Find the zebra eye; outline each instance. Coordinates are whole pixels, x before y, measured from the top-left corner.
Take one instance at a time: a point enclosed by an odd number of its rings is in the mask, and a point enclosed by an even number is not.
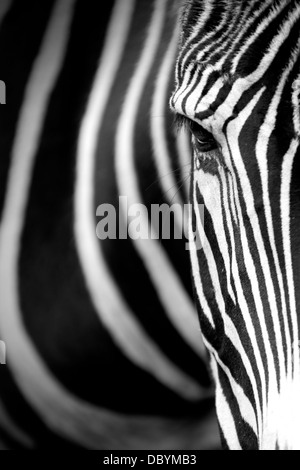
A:
[[[175,125],[179,130],[181,127],[185,127],[191,135],[192,139],[192,143],[195,149],[202,153],[206,153],[217,149],[218,146],[214,138],[210,132],[209,132],[196,122],[188,117],[183,115],[177,114],[175,117]]]
[[[190,125],[189,125],[192,136],[192,142],[194,146],[195,146],[197,150],[203,153],[209,152],[217,149],[218,147],[216,142],[212,134],[202,127],[199,124],[194,121],[190,121]]]

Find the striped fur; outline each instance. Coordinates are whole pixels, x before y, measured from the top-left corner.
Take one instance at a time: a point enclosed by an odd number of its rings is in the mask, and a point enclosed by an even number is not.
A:
[[[182,17],[181,44],[176,67],[176,87],[171,100],[171,107],[190,128],[193,147],[193,159],[191,199],[193,204],[191,227],[198,230],[202,238],[204,250],[191,250],[191,259],[200,321],[205,343],[210,352],[213,372],[216,384],[216,405],[224,446],[233,449],[300,449],[300,388],[298,316],[300,311],[299,258],[299,217],[300,105],[300,2],[291,0],[237,1],[191,0],[186,3]],[[203,203],[205,207],[204,225],[200,219],[198,205]]]
[[[127,196],[129,203],[159,204],[174,201],[182,204],[187,195],[186,170],[189,159],[189,144],[184,133],[174,136],[168,103],[174,80],[173,72],[178,36],[176,14],[179,6],[170,0],[118,0],[106,3],[69,0],[21,1],[0,2],[0,56],[2,76],[7,88],[7,104],[1,108],[0,154],[0,337],[7,346],[7,366],[1,366],[0,409],[1,438],[7,439],[9,447],[158,448],[210,448],[218,445],[211,382],[192,297],[189,262],[184,240],[98,240],[96,236],[96,208],[103,203],[115,204],[119,218],[124,216],[124,207],[118,207],[118,195]]]

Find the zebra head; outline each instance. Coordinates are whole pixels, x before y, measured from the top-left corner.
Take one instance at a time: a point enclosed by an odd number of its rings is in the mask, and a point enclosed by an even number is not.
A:
[[[300,310],[300,281],[299,270],[300,248],[300,48],[300,0],[226,0],[189,0],[182,11],[181,42],[176,69],[176,88],[170,101],[180,124],[184,123],[190,132],[193,151],[191,178],[191,207],[190,228],[201,236],[203,249],[199,250],[191,241],[191,257],[196,298],[203,336],[211,357],[212,372],[216,383],[216,406],[224,446],[229,448],[300,449],[300,379],[298,317]],[[204,224],[199,214],[200,204],[204,204]]]

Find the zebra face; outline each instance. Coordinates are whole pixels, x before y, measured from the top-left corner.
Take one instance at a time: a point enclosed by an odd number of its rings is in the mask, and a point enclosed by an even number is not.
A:
[[[183,9],[181,43],[176,69],[176,88],[171,99],[171,106],[190,131],[193,150],[190,195],[192,206],[190,225],[201,237],[203,250],[198,250],[191,241],[191,258],[198,311],[205,343],[210,353],[212,369],[216,385],[216,406],[224,446],[231,448],[300,448],[300,379],[298,317],[300,310],[299,247],[300,189],[299,169],[300,153],[300,1],[196,1],[190,0]],[[204,204],[204,224],[200,216],[200,204]]]

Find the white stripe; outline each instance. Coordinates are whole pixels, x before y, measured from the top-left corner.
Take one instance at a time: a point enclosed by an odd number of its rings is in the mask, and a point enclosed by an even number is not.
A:
[[[196,245],[194,239],[194,235],[192,227],[192,223],[191,204],[189,207],[189,223],[190,245],[190,256],[194,281],[195,286],[198,299],[204,314],[205,314],[211,326],[211,327],[215,329],[215,325],[210,307],[209,307],[203,291],[202,282],[200,276],[200,267],[198,262],[197,251]]]
[[[169,47],[168,47],[161,65],[156,82],[151,111],[151,132],[154,158],[159,177],[160,184],[162,188],[164,196],[170,204],[179,204],[183,208],[183,203],[173,169],[171,164],[172,158],[168,145],[166,130],[165,108],[168,101],[167,99],[168,87],[175,56],[178,46],[179,29],[177,25],[174,30]],[[185,165],[191,154],[188,150],[188,146],[186,140],[181,132],[177,139],[177,143],[182,144],[179,148],[179,156],[183,158],[182,165],[182,181],[186,188],[189,184],[188,169]],[[178,211],[174,211],[174,215],[177,226],[178,234],[183,228],[184,233],[188,233],[188,218],[186,210],[183,213],[183,217],[178,217]],[[184,224],[184,229],[181,225]]]
[[[166,130],[167,130],[166,117],[166,108],[168,88],[172,66],[174,65],[174,60],[177,49],[178,37],[179,33],[178,28],[174,28],[173,34],[163,59],[155,85],[150,117],[151,117],[151,132],[154,160],[160,182],[164,195],[170,204],[180,204],[183,208],[183,202],[178,191],[178,187],[171,164],[172,158],[168,145]]]
[[[255,354],[258,368],[262,382],[263,410],[265,409],[266,397],[266,385],[264,368],[261,357],[253,324],[253,319],[246,300],[244,296],[243,289],[241,283],[236,256],[236,252],[233,233],[233,229],[230,216],[227,199],[224,197],[225,209],[232,247],[232,272],[236,288],[238,303],[242,312]],[[234,188],[234,197],[231,201],[232,206],[236,206],[238,213],[239,220],[238,224],[241,232],[241,239],[246,266],[248,263],[248,272],[257,312],[260,319],[260,323],[262,327],[264,342],[269,359],[268,363],[273,359],[266,327],[260,295],[259,287],[254,264],[249,248],[241,210],[239,203],[239,193],[235,179],[233,182]],[[262,89],[254,98],[246,111],[248,114],[252,110],[263,91]],[[228,165],[231,170],[231,174],[234,175],[230,162],[228,160]],[[274,364],[270,369],[274,372]],[[226,157],[224,151],[222,156]]]
[[[274,6],[269,15],[263,18],[263,19],[255,30],[255,31],[247,40],[242,46],[239,50],[238,54],[237,54],[232,63],[231,73],[234,74],[243,55],[247,52],[249,48],[265,30],[277,17],[286,6],[286,2],[281,2],[283,3],[278,3]],[[274,2],[269,2],[263,5],[261,11],[258,11],[257,17],[261,16],[261,14],[265,9],[265,7],[271,5],[269,4]],[[270,46],[269,50],[270,52],[273,48],[273,52],[277,53],[279,49],[278,46]],[[281,32],[276,36],[280,39]]]
[[[241,386],[239,385],[233,377],[229,369],[220,358],[217,352],[211,345],[207,345],[208,349],[213,356],[216,362],[223,371],[227,378],[230,384],[232,392],[237,402],[241,416],[257,436],[257,430],[256,417],[255,412],[252,405]],[[207,344],[206,340],[204,344]],[[219,418],[220,420],[220,416],[218,413]],[[218,393],[216,390],[216,394]]]
[[[265,322],[264,311],[260,294],[260,290],[254,263],[249,247],[247,236],[239,200],[242,195],[238,189],[236,180],[234,178],[234,197],[238,214],[240,232],[245,264],[248,274],[253,295],[256,311],[259,318],[259,323],[261,327],[263,339],[267,356],[267,363],[264,367],[269,371],[269,390],[276,390],[275,379],[275,367],[273,354],[270,345],[269,334]],[[245,114],[242,120],[244,122],[259,99],[263,91],[262,88],[245,109]],[[245,320],[249,317],[251,321],[247,327],[247,331],[250,332],[249,325],[252,325],[252,317],[248,309],[247,302],[244,306],[239,299],[238,303],[240,304]],[[266,387],[266,383],[264,373],[261,376],[262,383],[263,403],[262,412],[265,413]],[[256,358],[257,358],[259,370],[263,367],[261,363],[261,357],[257,346],[255,332],[254,337],[255,343],[253,342],[254,351],[257,351]],[[243,292],[237,272],[237,285],[236,289],[239,297],[240,292]],[[237,148],[232,149],[235,156],[239,155],[239,149]],[[244,200],[246,200],[248,205],[249,204],[248,192],[247,195],[243,194]],[[269,279],[265,280],[268,290],[268,284],[271,278],[269,274]],[[251,213],[253,217],[254,212],[252,207]],[[232,176],[234,172],[230,165]],[[257,233],[253,235],[257,238]],[[263,265],[261,269],[265,269]],[[242,188],[244,189],[242,181]],[[261,249],[259,245],[258,249]]]
[[[163,190],[164,197],[168,200],[169,204],[178,204],[183,208],[183,203],[171,164],[172,156],[168,147],[165,117],[165,108],[167,101],[167,94],[169,90],[168,86],[171,72],[178,46],[179,29],[177,25],[174,29],[173,35],[159,71],[158,78],[156,82],[151,112],[151,128],[152,142],[154,153],[155,165],[158,171],[161,186]],[[189,170],[187,165],[190,160],[191,153],[189,150],[186,133],[181,132],[177,137],[177,148],[179,155],[182,159],[180,162],[182,166],[182,180],[186,190],[189,185]],[[178,210],[174,214],[178,232],[182,229],[182,224],[184,224],[184,233],[188,233],[188,218],[186,210],[183,213],[183,217],[178,217]]]
[[[231,341],[233,345],[241,356],[251,382],[258,410],[260,409],[260,405],[256,387],[256,383],[251,365],[248,359],[241,343],[234,325],[227,314],[216,269],[214,257],[208,241],[202,229],[198,224],[198,229],[204,241],[203,245],[210,275],[214,287],[214,291],[221,315],[224,321],[225,333]],[[199,171],[198,184],[204,198],[205,206],[214,222],[214,231],[218,234],[218,238],[220,251],[224,254],[225,249],[228,257],[229,252],[227,242],[222,250],[222,238],[226,238],[221,207],[220,184],[217,177]],[[234,243],[232,226],[228,209],[228,202],[224,196],[224,207],[228,220],[231,242],[233,245],[233,255],[232,266],[234,279],[238,278],[237,273],[237,266]],[[258,348],[252,323],[247,317],[245,308],[243,315],[248,328],[249,333],[254,348]],[[230,292],[233,292],[230,283],[230,275],[229,260],[228,258],[227,275],[227,284]],[[257,363],[263,380],[265,377],[260,357],[258,353]],[[242,287],[237,284],[238,296],[241,298]],[[194,204],[196,204],[196,186],[195,184],[194,195]],[[198,217],[196,223],[201,224]],[[218,297],[222,297],[222,301],[218,301]],[[225,178],[223,174],[223,183]],[[240,304],[242,306],[245,301]],[[221,169],[221,174],[224,173]],[[258,411],[259,416],[261,411]]]
[[[201,170],[196,173],[195,177],[195,181],[193,194],[194,210],[196,216],[197,224],[197,229],[201,239],[203,243],[203,248],[205,256],[207,263],[209,273],[213,287],[213,292],[220,312],[222,316],[225,314],[226,310],[223,296],[221,288],[219,276],[217,267],[216,263],[211,246],[207,237],[201,220],[200,213],[198,208],[198,204],[196,192],[197,183],[202,195],[204,193],[206,196],[205,190],[205,186],[210,185],[212,182],[209,174],[206,174]],[[213,190],[208,199],[215,196]],[[209,201],[208,201],[206,198],[204,202],[206,208]],[[217,190],[216,186],[215,188],[216,192]]]
[[[270,347],[269,337],[263,314],[263,308],[260,296],[260,292],[254,264],[249,248],[246,235],[240,208],[238,202],[240,198],[238,188],[235,181],[235,193],[237,209],[239,214],[241,235],[245,262],[248,267],[248,271],[256,308],[259,317],[268,359],[269,367],[271,374],[271,383],[274,383],[275,378],[274,373],[273,356]],[[243,112],[243,116],[240,115],[241,122],[238,127],[236,121],[231,121],[228,127],[228,134],[230,134],[232,128],[233,138],[229,139],[230,142],[237,142],[235,136],[244,123],[263,92],[265,88],[262,88],[248,105]],[[246,320],[247,318],[251,319],[247,325],[247,330],[256,342],[255,332],[253,331],[251,316],[243,295],[237,270],[235,274],[236,267],[233,263],[233,271],[235,275],[236,289],[238,296],[238,302],[244,314]],[[268,296],[271,302],[271,309],[276,311],[276,301],[274,301],[274,288],[272,291],[271,278],[270,272],[268,275],[265,274],[268,292]],[[249,202],[249,182],[247,183],[247,197],[244,193],[244,199],[247,200],[247,209],[252,225],[255,212],[253,208],[253,203]],[[239,167],[239,173],[243,175],[242,182],[243,189],[244,179],[248,182],[242,160],[235,158]],[[238,144],[234,144],[234,148],[230,148],[234,156],[239,155],[239,151]],[[256,220],[254,231],[254,235],[258,244],[257,237],[261,237],[257,234],[258,228],[258,223]],[[281,333],[275,321],[275,332],[278,339]],[[226,162],[232,174],[234,174],[230,160],[229,158]],[[262,374],[259,350],[257,356],[258,366]],[[268,270],[268,265],[264,259],[262,266],[264,270]],[[265,383],[262,375],[262,381],[263,387]],[[281,366],[283,357],[281,353]],[[226,161],[226,156],[224,152],[223,153]],[[264,393],[263,398],[265,399]]]
[[[168,359],[144,330],[133,313],[129,308],[109,270],[102,252],[102,248],[96,237],[93,209],[94,201],[94,186],[93,181],[98,131],[105,116],[105,108],[124,48],[130,25],[134,5],[134,1],[126,2],[119,0],[116,4],[109,29],[105,48],[96,77],[80,132],[78,154],[75,201],[75,232],[78,251],[88,288],[97,313],[117,344],[126,356],[133,362],[150,373],[162,383],[180,395],[188,399],[198,399],[201,394],[201,390],[197,383],[180,370]],[[155,34],[155,28],[151,27]]]
[[[202,178],[199,186],[205,201],[205,206],[214,222],[214,230],[218,235],[219,248],[224,257],[228,257],[229,251],[227,242],[221,239],[226,239],[223,218],[221,211],[221,202],[220,189],[217,188],[220,184],[217,178],[209,174],[205,174],[205,184]],[[221,312],[224,322],[225,332],[226,336],[231,340],[233,346],[241,356],[244,365],[247,371],[248,376],[251,383],[258,411],[258,415],[260,415],[260,404],[257,390],[257,386],[252,367],[240,340],[238,334],[234,325],[230,318],[227,314],[225,308]],[[229,257],[226,266],[228,290],[232,292],[232,289],[230,285],[230,278]],[[228,201],[224,197],[224,207],[228,218],[230,218],[228,208]],[[249,424],[257,435],[256,424],[251,418]],[[230,232],[231,242],[234,243],[231,223],[228,228]],[[204,244],[204,252],[206,252],[208,242],[205,239]],[[222,177],[223,185],[225,178],[224,172],[220,170]],[[211,271],[210,276],[216,278],[217,274],[215,276]],[[220,289],[220,286],[216,286],[213,290]],[[228,369],[225,370],[224,365],[223,369],[227,375]],[[248,422],[247,416],[243,415],[245,420]],[[225,187],[223,188],[224,194],[226,193]],[[206,254],[206,256],[212,256],[212,254]],[[253,417],[253,412],[249,414]],[[236,264],[236,260],[232,262]],[[223,249],[221,248],[224,243]],[[233,256],[235,257],[235,251]],[[231,380],[229,376],[227,377]]]
[[[293,120],[295,132],[298,137],[300,137],[300,96],[299,92],[300,86],[300,73],[294,81],[292,87],[293,91],[292,95],[293,111]]]
[[[53,88],[63,60],[72,14],[73,1],[64,1],[58,0],[56,5],[25,93],[25,99],[19,120],[13,152],[13,164],[10,171],[0,236],[0,325],[2,338],[6,341],[9,359],[9,365],[24,395],[48,426],[55,432],[89,448],[145,448],[176,448],[180,449],[187,436],[192,446],[196,446],[203,431],[203,423],[193,423],[144,416],[132,417],[111,412],[89,404],[75,397],[57,382],[38,355],[22,323],[20,308],[18,302],[17,263],[19,254],[20,240],[25,214],[34,157],[43,123],[49,96]]]
[[[274,229],[270,203],[269,184],[268,161],[267,153],[270,137],[275,127],[278,107],[280,103],[284,86],[297,58],[297,54],[293,53],[288,65],[281,76],[277,89],[266,114],[265,119],[260,129],[256,145],[256,158],[260,173],[263,193],[263,200],[268,232],[268,236],[270,243],[275,264],[276,276],[278,281],[282,305],[282,315],[283,319],[287,345],[287,371],[289,378],[291,373],[291,341],[287,315],[287,309],[285,297],[282,272],[280,266],[275,240]],[[298,45],[300,44],[299,40]]]
[[[227,281],[227,286],[229,293],[234,303],[237,303],[231,286],[231,263],[229,259],[229,249],[224,228],[226,221],[224,221],[221,208],[224,207],[225,213],[227,217],[227,222],[235,260],[231,262],[236,265],[234,238],[228,205],[228,190],[224,170],[220,169],[219,174],[222,182],[222,186],[217,177],[209,174],[205,174],[205,184],[202,177],[199,186],[205,202],[205,206],[210,215],[213,222],[214,233],[218,234],[217,240],[225,265]],[[233,322],[227,314],[224,305],[224,311],[222,315],[224,322],[226,336],[231,340],[232,344],[237,350],[242,357],[242,361],[247,370],[248,376],[251,382],[256,400],[258,411],[260,406],[253,370],[248,358],[245,352]],[[221,195],[221,186],[223,191],[223,203]]]
[[[233,180],[230,176],[229,179],[229,188],[228,192],[229,196],[229,200],[231,201],[231,213],[233,217],[233,220],[236,225],[238,225],[238,219],[237,210],[234,201],[234,187]]]
[[[180,113],[182,113],[182,104],[183,100],[188,93],[188,90],[193,89],[199,79],[199,75],[195,72],[191,80],[191,73],[195,66],[193,63],[190,63],[187,68],[186,68],[181,86],[176,88],[174,94],[172,95],[170,103],[173,108]]]
[[[208,42],[207,46],[201,48],[201,51],[199,48],[199,41],[195,41],[193,46],[187,50],[188,45],[196,38],[197,34],[193,34],[193,35],[189,37],[188,42],[184,46],[185,55],[183,55],[183,51],[179,57],[178,63],[181,67],[181,72],[185,69],[187,61],[191,58],[197,49],[199,49],[200,54],[197,55],[197,59],[201,60],[205,53],[212,48],[214,53],[220,49],[224,44],[224,33],[218,37],[216,37],[218,33],[228,22],[230,13],[232,13],[232,6],[228,1],[226,4],[226,8],[223,13],[222,19],[216,28],[209,32],[205,34],[204,30],[200,40],[202,42]],[[195,30],[198,26],[198,35],[201,28],[201,24],[196,23]],[[208,41],[210,39],[213,39],[213,41]],[[183,56],[182,60],[181,61],[181,56]]]
[[[240,411],[244,419],[254,431],[257,436],[258,434],[258,429],[261,430],[261,406],[258,394],[257,380],[253,371],[251,362],[241,342],[239,334],[235,326],[230,317],[227,314],[224,319],[225,334],[229,339],[239,355],[247,373],[247,375],[251,384],[256,406],[256,414],[252,406],[247,397],[244,398],[244,393],[239,385],[234,381],[228,368],[222,363],[222,367],[229,379],[233,390],[237,387],[238,394],[236,398],[239,404]],[[219,357],[217,359],[219,363],[221,363]],[[243,397],[240,399],[237,397],[239,396]],[[257,415],[257,423],[256,421],[256,417]]]
[[[242,95],[256,82],[262,77],[276,56],[280,47],[284,42],[288,36],[291,28],[299,18],[300,14],[300,8],[298,8],[290,14],[288,19],[281,28],[279,32],[273,39],[268,50],[264,55],[255,71],[245,77],[236,79],[234,84],[226,100],[219,107],[216,111],[219,116],[228,116],[232,115],[234,107]],[[216,70],[220,70],[226,59],[233,47],[233,44],[230,49],[219,61],[215,63],[213,67],[209,66],[201,75],[201,79],[196,88],[191,92],[195,79],[188,87],[185,77],[180,87],[176,90],[172,101],[174,105],[175,110],[182,113],[182,101],[187,95],[186,106],[185,104],[186,113],[189,117],[193,118],[197,112],[202,111],[208,107],[207,97],[202,97],[196,108],[196,105],[208,80],[211,73]],[[201,121],[201,125],[211,131],[210,117],[205,120]],[[238,39],[238,35],[233,42],[235,44]],[[218,130],[216,125],[214,125],[214,131]],[[234,67],[231,72],[232,74],[236,71]],[[189,64],[190,69],[193,64]]]
[[[208,65],[207,67],[201,75],[201,80],[199,81],[199,74],[197,73],[194,74],[193,81],[187,86],[183,81],[183,85],[179,88],[178,93],[178,98],[175,93],[176,105],[176,109],[182,106],[183,99],[187,98],[185,105],[186,115],[193,117],[196,111],[205,109],[205,105],[206,104],[202,105],[202,100],[198,103],[199,99],[201,96],[211,74],[217,67],[221,66],[225,59],[223,56],[223,59],[218,62],[213,66]],[[193,91],[189,92],[194,88],[196,82],[199,82]]]
[[[257,9],[251,18],[247,18],[247,25],[241,28],[238,34],[234,34],[234,37],[226,51],[221,56],[219,60],[212,65],[209,64],[205,70],[201,74],[201,78],[196,88],[193,92],[190,92],[199,78],[198,74],[196,72],[192,82],[188,86],[189,78],[189,69],[192,69],[193,63],[189,64],[187,70],[185,71],[182,84],[175,91],[172,101],[175,105],[175,109],[181,113],[182,101],[185,97],[188,97],[186,104],[186,111],[187,115],[193,118],[196,112],[200,112],[206,110],[210,103],[208,95],[204,96],[199,103],[196,110],[196,104],[204,89],[210,76],[213,71],[221,71],[223,65],[226,61],[228,56],[239,42],[241,38],[245,33],[245,27],[249,28],[255,20],[273,0],[269,0],[268,4],[263,4],[261,8]],[[226,30],[222,43],[219,47],[214,47],[213,52],[215,53],[220,49],[224,47],[224,41],[228,35],[228,30]],[[197,63],[201,63],[202,51],[201,49],[197,56]],[[246,17],[248,10],[242,15],[241,23],[243,23],[243,18]],[[217,83],[222,84],[222,80]],[[254,6],[252,4],[249,10]],[[229,41],[232,36],[229,35]],[[216,94],[215,90],[214,97]]]
[[[277,302],[269,264],[255,207],[254,198],[251,186],[243,160],[240,152],[238,140],[236,136],[240,134],[241,130],[264,91],[263,87],[240,114],[238,118],[229,123],[227,130],[228,139],[232,155],[234,155],[234,163],[232,163],[236,168],[240,180],[241,192],[236,187],[236,192],[238,199],[243,198],[246,205],[247,214],[253,233],[254,240],[257,247],[261,268],[263,272],[266,288],[266,296],[269,304],[274,326],[279,361],[280,375],[283,376],[284,366],[284,357],[282,349],[277,346],[282,344],[282,339]],[[255,266],[249,249],[247,240],[245,240],[245,244],[248,254],[245,253],[245,262],[250,280],[253,289],[254,299],[259,317],[265,343],[269,366],[270,376],[276,378],[271,375],[275,372],[274,359],[270,346],[270,339],[266,324],[261,296]],[[244,225],[242,221],[242,215],[240,215],[240,227],[244,232]],[[240,208],[237,209],[242,214]]]
[[[128,198],[128,206],[142,202],[142,197],[140,193],[134,165],[134,149],[133,145],[134,129],[138,108],[142,95],[147,77],[159,46],[159,42],[162,34],[166,12],[167,0],[157,0],[150,28],[141,57],[125,98],[124,104],[118,125],[116,143],[116,169],[119,192]],[[197,354],[204,356],[204,349],[199,332],[198,319],[192,302],[185,290],[178,275],[169,261],[159,242],[153,239],[145,240],[137,239],[132,241],[143,261],[146,269],[169,318],[187,343],[192,347]],[[148,219],[142,216],[142,225],[147,227]]]
[[[281,188],[281,205],[282,235],[284,242],[284,248],[286,264],[286,270],[288,278],[289,294],[292,318],[293,332],[294,372],[294,376],[297,380],[300,374],[299,353],[299,342],[298,321],[298,317],[296,308],[295,289],[293,282],[292,263],[290,229],[290,189],[294,157],[296,152],[296,144],[299,148],[300,128],[300,98],[299,94],[300,84],[300,73],[293,83],[292,87],[293,91],[292,95],[293,113],[293,120],[295,132],[298,141],[292,141],[290,148],[284,158],[282,167]]]
[[[41,47],[41,51],[35,62],[31,76],[25,93],[24,104],[19,117],[16,137],[12,151],[12,162],[8,182],[8,186],[2,220],[1,235],[1,252],[2,260],[1,267],[6,266],[9,275],[5,276],[5,281],[9,286],[9,291],[15,287],[15,280],[20,238],[29,188],[35,153],[38,147],[41,131],[49,97],[62,64],[68,33],[69,24],[72,12],[73,0],[66,0],[60,5],[56,5],[50,24],[47,30]],[[9,294],[4,289],[5,299]]]
[[[222,58],[228,59],[227,58],[234,49],[236,45],[240,44],[242,37],[246,35],[246,32],[251,26],[255,20],[266,8],[274,0],[268,0],[268,2],[261,5],[261,0],[249,2],[249,4],[246,8],[242,2],[237,2],[233,6],[231,2],[227,2],[227,7],[231,15],[231,18],[227,20],[227,27],[222,35],[218,38],[213,38],[212,43],[211,45],[213,54],[221,53]],[[214,36],[218,32],[218,28],[216,28],[210,33]],[[201,53],[197,56],[197,60],[201,60],[202,56],[202,51],[198,51]],[[237,8],[237,10],[233,15],[233,7]],[[235,22],[238,17],[238,23]],[[242,14],[240,14],[242,10]]]
[[[233,279],[237,290],[238,300],[238,304],[243,315],[246,325],[246,329],[250,338],[256,362],[262,383],[263,408],[264,410],[266,398],[265,374],[261,356],[258,347],[257,340],[252,319],[244,296],[240,278],[239,276],[237,260],[237,252],[235,243],[233,223],[234,221],[238,227],[238,221],[236,212],[235,201],[232,178],[230,176],[229,188],[230,186],[230,191],[228,191],[228,186],[226,183],[226,178],[224,173],[222,173],[221,178],[223,182],[223,199],[225,214],[232,252],[231,266]],[[257,382],[254,378],[252,367],[251,363],[247,371],[251,382],[256,402],[258,419],[259,435],[261,434],[261,409],[257,392]],[[248,356],[245,356],[243,352],[243,346],[237,338],[233,339],[231,336],[231,341],[242,356],[244,365],[247,368]],[[233,221],[230,216],[235,213]],[[229,208],[229,200],[230,202],[231,208]],[[226,320],[227,325],[228,320]]]
[[[218,177],[201,171],[199,173],[199,188],[205,202],[205,206],[211,217],[215,234],[217,234],[217,241],[221,255],[225,266],[228,292],[234,304],[236,304],[236,299],[230,281],[230,268],[229,249],[226,236],[222,210],[221,187]],[[224,175],[223,171],[220,167],[219,174]],[[212,255],[212,251],[209,255],[208,256]],[[216,158],[218,158],[217,154]]]
[[[281,178],[280,199],[281,229],[284,252],[285,266],[289,296],[290,309],[293,331],[293,352],[294,376],[297,380],[300,372],[299,357],[299,345],[298,318],[296,304],[294,279],[293,274],[293,267],[291,250],[290,223],[291,225],[290,214],[290,194],[292,173],[294,158],[299,147],[299,140],[296,138],[291,141],[289,149],[283,158]]]
[[[191,58],[198,48],[198,52],[196,60],[203,65],[202,57],[209,51],[214,54],[217,54],[222,51],[222,58],[220,63],[217,62],[213,65],[219,64],[214,69],[222,70],[220,66],[239,42],[241,38],[245,33],[246,29],[250,28],[253,22],[266,8],[274,0],[268,0],[268,3],[259,8],[255,8],[255,3],[260,4],[262,0],[258,0],[252,3],[245,9],[240,2],[234,5],[237,9],[233,15],[233,5],[228,1],[226,5],[226,9],[222,15],[222,19],[216,27],[207,33],[203,32],[201,39],[201,42],[208,41],[208,39],[213,39],[204,47],[199,49],[199,42],[197,41],[193,44],[187,52],[187,47],[196,37],[205,24],[200,16],[200,20],[196,23],[194,32],[188,39],[184,45],[184,48],[178,60],[178,69],[180,65],[182,75],[186,66],[187,61]],[[222,35],[218,35],[218,34],[226,24],[229,25]],[[242,9],[242,14],[239,19],[239,23],[235,24],[235,20],[239,15]],[[249,14],[252,9],[256,9],[253,14],[249,19]],[[204,11],[205,17],[209,18]],[[245,26],[245,18],[247,23]],[[182,54],[185,50],[185,55]],[[238,34],[236,33],[240,30]]]
[[[273,39],[268,50],[264,55],[255,71],[245,77],[236,80],[228,96],[223,104],[219,107],[217,111],[220,116],[228,116],[232,115],[234,107],[244,93],[263,76],[277,55],[281,45],[284,43],[289,35],[291,28],[299,19],[300,15],[300,7],[291,13],[288,20],[284,24],[277,35]],[[205,121],[201,123],[205,127]]]
[[[181,127],[178,132],[176,138],[176,146],[180,164],[181,172],[181,177],[184,185],[185,193],[185,198],[187,202],[189,200],[190,188],[190,176],[191,166],[192,152],[190,142],[190,137],[188,131],[183,127]]]
[[[218,373],[218,369],[215,360],[212,360],[211,363],[216,385],[216,407],[219,423],[225,440],[229,449],[236,450],[242,450],[239,440],[234,420],[230,408],[228,404],[225,396],[221,387],[220,381]],[[206,346],[209,347],[209,345]]]
[[[203,12],[203,13],[198,19],[198,20],[194,26],[188,39],[185,44],[185,49],[191,44],[194,39],[198,36],[199,32],[205,25],[210,18],[211,14],[213,11],[213,7],[216,1],[217,0],[204,0],[205,2],[205,6]],[[190,53],[194,51],[194,50],[197,46],[197,42],[192,48],[187,51],[186,57],[182,60],[181,67],[181,74],[185,67],[187,58],[190,57]]]

